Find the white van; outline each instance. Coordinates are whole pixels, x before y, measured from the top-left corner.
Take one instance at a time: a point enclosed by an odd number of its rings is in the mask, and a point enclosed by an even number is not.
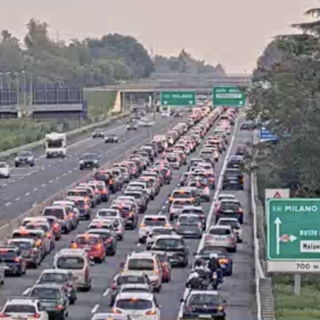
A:
[[[75,278],[76,285],[78,289],[81,289],[87,291],[91,290],[92,283],[92,279],[90,276],[90,265],[94,265],[94,261],[90,261],[89,257],[85,250],[81,249],[63,249],[55,255],[53,264],[53,268],[56,269],[68,271],[72,273]]]

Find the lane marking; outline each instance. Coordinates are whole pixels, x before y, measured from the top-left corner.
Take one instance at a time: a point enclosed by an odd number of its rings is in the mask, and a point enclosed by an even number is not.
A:
[[[98,304],[97,303],[91,311],[91,313],[96,313],[96,312],[98,309],[100,305]]]
[[[109,287],[108,290],[107,288],[103,294],[103,297],[109,296],[108,295],[110,291]]]
[[[9,202],[4,205],[6,206],[10,206],[11,204],[11,202]]]
[[[162,205],[162,210],[165,210],[166,208],[165,204],[163,207]]]
[[[59,175],[58,177],[57,175],[56,180],[60,179]]]
[[[29,196],[30,194],[28,191],[25,195],[25,196]]]
[[[43,185],[40,187],[45,187],[46,185],[47,184],[42,184]]]
[[[158,215],[162,215],[162,211],[160,211],[159,210]]]
[[[68,173],[63,173],[62,176],[66,176],[67,174]]]
[[[33,190],[34,192],[38,190],[38,188],[34,188]]]
[[[53,180],[50,180],[49,183],[53,183]]]
[[[18,197],[14,200],[17,201],[21,200],[20,199],[20,197]]]

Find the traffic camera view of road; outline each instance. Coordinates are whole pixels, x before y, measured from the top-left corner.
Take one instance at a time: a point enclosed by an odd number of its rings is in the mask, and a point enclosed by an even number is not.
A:
[[[25,219],[0,247],[0,252],[6,277],[1,288],[0,303],[3,307],[2,314],[9,319],[14,315],[22,315],[35,307],[40,319],[47,319],[46,315],[77,320],[105,319],[107,313],[111,319],[129,315],[134,319],[187,319],[191,318],[256,319],[254,297],[254,271],[252,239],[252,222],[250,214],[248,177],[241,170],[246,154],[246,143],[252,141],[252,133],[239,130],[244,116],[232,108],[204,106],[183,114],[182,118],[156,118],[152,133],[141,127],[130,137],[127,130],[130,123],[109,130],[119,136],[118,144],[105,143],[103,135],[92,134],[91,138],[73,147],[65,159],[36,159],[34,168],[51,165],[50,170],[40,170],[20,181],[3,186],[3,193],[20,197],[21,202],[8,198],[10,205],[3,204],[2,219],[8,219],[13,211],[18,216],[35,202],[43,200],[93,170],[92,181],[85,181],[66,193],[66,197],[46,208],[40,216]],[[119,162],[112,162],[130,147],[132,152]],[[41,307],[32,305],[32,298],[39,299]],[[39,188],[39,192],[31,193],[32,188]],[[108,162],[107,170],[101,166]]]

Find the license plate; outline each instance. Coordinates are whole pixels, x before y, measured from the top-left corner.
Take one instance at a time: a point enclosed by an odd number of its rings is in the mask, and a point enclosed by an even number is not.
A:
[[[137,320],[141,319],[141,315],[132,315],[130,316],[132,320]]]
[[[211,318],[211,315],[199,315],[199,318]]]
[[[19,316],[15,317],[12,317],[13,320],[27,320],[27,317]]]

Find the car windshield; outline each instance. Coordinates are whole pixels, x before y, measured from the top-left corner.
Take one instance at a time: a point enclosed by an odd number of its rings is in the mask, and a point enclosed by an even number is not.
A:
[[[189,302],[190,305],[204,305],[217,304],[221,303],[221,300],[219,296],[218,295],[206,294],[195,294],[190,297]]]
[[[138,259],[131,258],[133,259],[129,259],[128,265],[128,269],[131,270],[142,270],[140,271],[147,270],[153,270],[154,268],[154,263],[152,259],[148,259],[136,258]]]
[[[173,202],[172,206],[177,208],[181,208],[185,206],[192,205],[192,202],[190,201],[180,201],[178,200],[177,202],[177,200]]]
[[[202,210],[196,209],[183,209],[182,214],[203,214]]]
[[[153,234],[151,235],[163,235],[170,234],[174,231],[172,229],[168,228],[154,228],[151,233]]]
[[[230,235],[231,233],[232,232],[228,229],[220,228],[214,228],[210,230],[209,233],[213,235]]]
[[[116,217],[118,215],[118,211],[116,210],[100,210],[98,213],[99,216],[102,217]]]
[[[237,202],[228,202],[222,201],[224,202],[221,202],[220,210],[231,210],[238,211],[240,208],[240,204]]]
[[[18,247],[19,247],[20,250],[30,250],[32,248],[32,244],[30,242],[24,241],[16,241],[12,242],[12,245],[14,245]]]
[[[117,281],[117,285],[130,284],[145,284],[145,280],[144,277],[138,276],[120,276],[122,277],[118,277]]]
[[[226,177],[237,178],[241,175],[240,171],[236,170],[227,170],[226,169],[225,174]]]
[[[169,156],[171,157],[166,157],[166,160],[169,162],[178,162],[178,158],[177,157],[173,157]]]
[[[33,230],[42,230],[46,232],[49,232],[50,230],[50,228],[46,225],[40,225],[28,224],[26,227],[26,229]]]
[[[82,156],[80,160],[96,160],[97,158],[98,157],[94,154],[86,154]]]
[[[66,274],[56,273],[46,273],[44,274],[43,274],[40,280],[41,283],[56,283],[60,284],[64,283],[68,281],[68,277]]]
[[[210,247],[206,247],[202,248],[199,252],[199,255],[209,255],[211,254],[226,255],[224,256],[228,255],[226,250],[222,248],[212,247],[208,246]]]
[[[156,246],[162,248],[173,247],[171,248],[177,247],[181,245],[181,243],[180,239],[158,239],[156,243]]]
[[[151,301],[142,299],[121,299],[116,302],[116,308],[127,310],[145,310],[152,309],[153,306]]]
[[[47,208],[46,210],[45,208],[43,215],[46,216],[53,216],[59,219],[64,219],[64,210],[61,208]]]
[[[240,225],[238,221],[236,220],[219,220],[219,225],[231,226],[234,229],[240,230],[238,229],[240,229]]]
[[[178,222],[182,224],[196,224],[200,222],[199,218],[198,217],[190,216],[180,216]]]
[[[62,269],[66,269],[70,270],[74,269],[75,270],[79,270],[83,269],[85,263],[83,258],[79,257],[59,257],[57,261],[57,268]]]
[[[144,293],[149,293],[149,290],[145,288],[125,288],[120,292],[131,292],[135,293],[133,292]]]
[[[32,157],[32,152],[26,151],[22,151],[24,152],[19,152],[18,155],[18,157]]]
[[[55,300],[60,299],[61,295],[60,290],[59,290],[55,288],[36,288],[31,291],[30,296],[38,298],[42,300]]]
[[[172,197],[175,199],[186,199],[191,198],[191,193],[189,192],[182,192],[176,191],[178,192],[173,192]]]
[[[94,245],[98,243],[98,239],[99,238],[91,236],[93,237],[78,237],[75,242],[80,245],[90,245],[90,246]]]
[[[36,310],[35,306],[31,305],[15,304],[10,304],[6,306],[4,311],[2,312],[5,314],[17,313],[20,314],[20,313],[35,314],[37,313]]]
[[[17,257],[18,256],[16,251],[14,250],[0,249],[0,259],[13,259]]]
[[[165,218],[158,217],[154,217],[152,218],[145,218],[144,220],[144,224],[147,226],[165,226],[167,222]]]
[[[104,232],[98,231],[92,230],[94,231],[90,231],[90,234],[95,234],[100,236],[100,238],[102,238],[104,240],[109,239],[107,238],[111,237],[111,233],[109,232]]]
[[[135,197],[133,198],[138,199],[139,199],[143,196],[139,193],[127,193],[126,191],[125,196]]]
[[[22,238],[33,239],[38,239],[39,237],[39,235],[35,233],[31,232],[15,232],[13,233],[11,238],[14,239]]]

